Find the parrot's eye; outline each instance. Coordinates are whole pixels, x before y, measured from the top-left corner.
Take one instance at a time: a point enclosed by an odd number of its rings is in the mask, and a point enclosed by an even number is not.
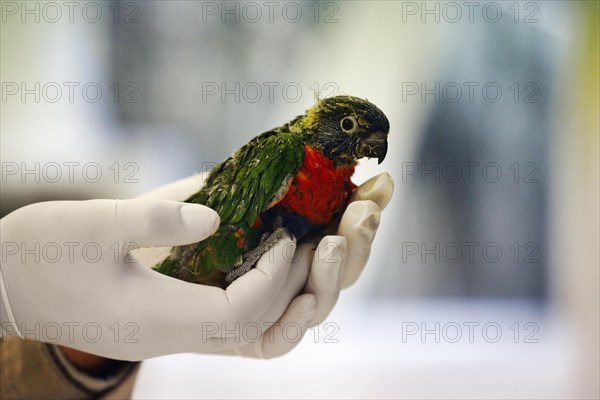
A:
[[[355,118],[352,116],[348,116],[344,118],[340,121],[340,125],[343,131],[347,133],[351,133],[352,132],[356,129],[357,125]]]

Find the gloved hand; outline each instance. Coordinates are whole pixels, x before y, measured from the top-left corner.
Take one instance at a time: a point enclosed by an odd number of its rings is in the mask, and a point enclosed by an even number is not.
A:
[[[370,254],[371,246],[379,224],[381,210],[387,206],[393,193],[393,181],[389,174],[384,173],[372,178],[363,184],[354,192],[337,228],[337,235],[325,236],[314,251],[309,243],[299,246],[293,258],[291,271],[284,288],[262,317],[264,324],[259,332],[256,323],[236,328],[212,325],[204,333],[210,340],[223,341],[227,333],[225,329],[230,329],[231,343],[238,344],[234,348],[219,350],[218,354],[238,355],[257,358],[270,358],[283,355],[295,347],[304,333],[310,328],[323,321],[335,306],[341,290],[350,286],[356,282],[363,270]],[[202,186],[203,175],[195,175],[147,193],[143,197],[176,200],[188,198]],[[138,258],[148,265],[154,265],[168,255],[169,247],[154,249],[142,249]],[[289,339],[290,334],[285,331],[290,325],[294,325],[293,330],[300,330],[300,335],[294,340]]]
[[[357,279],[365,265],[379,220],[380,209],[387,205],[393,188],[389,175],[385,174],[370,180],[353,195],[353,200],[341,220],[338,232],[348,237],[330,236],[323,239],[314,258],[308,245],[303,245],[294,257],[291,271],[289,253],[296,245],[283,238],[273,251],[264,255],[255,268],[237,280],[225,290],[182,282],[147,269],[159,260],[157,249],[145,249],[129,257],[127,251],[138,246],[171,246],[197,242],[215,231],[219,219],[205,207],[149,198],[183,199],[199,189],[202,177],[196,176],[164,187],[139,200],[96,200],[81,202],[52,202],[35,204],[13,212],[0,221],[3,260],[0,277],[2,290],[1,320],[3,334],[18,334],[22,337],[59,344],[90,353],[116,359],[139,360],[155,356],[180,352],[215,352],[260,357],[274,357],[285,353],[297,344],[286,339],[280,330],[292,321],[302,327],[302,332],[325,318],[336,302],[341,287],[350,285]],[[268,329],[263,334],[252,335],[252,329]],[[348,243],[351,257],[343,268]]]
[[[273,252],[259,261],[256,268],[237,280],[225,290],[183,282],[158,273],[137,261],[135,253],[128,255],[127,250],[140,246],[167,246],[187,244],[202,240],[214,232],[219,224],[219,218],[215,212],[204,206],[163,200],[139,199],[131,200],[58,201],[34,204],[17,210],[0,220],[2,244],[1,285],[2,290],[1,321],[3,334],[16,334],[24,338],[57,344],[109,358],[125,360],[140,360],[155,356],[188,351],[208,352],[236,347],[229,341],[202,339],[207,323],[228,326],[265,322],[263,316],[280,294],[290,275],[290,260],[285,258],[283,252]],[[279,244],[295,249],[295,244],[284,238]]]

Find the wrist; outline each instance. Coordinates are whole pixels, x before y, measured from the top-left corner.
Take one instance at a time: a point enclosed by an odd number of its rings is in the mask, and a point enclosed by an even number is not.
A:
[[[61,346],[57,346],[57,347],[68,361],[78,370],[94,376],[103,376],[110,375],[123,362],[87,353],[67,347]]]

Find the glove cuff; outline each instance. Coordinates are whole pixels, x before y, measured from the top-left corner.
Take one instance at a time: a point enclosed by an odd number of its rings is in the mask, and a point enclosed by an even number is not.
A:
[[[15,335],[22,337],[12,311],[8,297],[8,292],[7,292],[1,266],[0,267],[0,337],[4,336]]]

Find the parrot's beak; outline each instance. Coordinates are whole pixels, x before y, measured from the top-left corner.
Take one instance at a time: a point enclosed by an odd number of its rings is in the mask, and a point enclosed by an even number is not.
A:
[[[361,141],[361,144],[359,146],[359,156],[372,158],[373,157],[377,157],[378,161],[378,164],[381,164],[385,158],[388,150],[387,133],[381,132],[383,131],[379,131],[372,134],[365,139]]]

